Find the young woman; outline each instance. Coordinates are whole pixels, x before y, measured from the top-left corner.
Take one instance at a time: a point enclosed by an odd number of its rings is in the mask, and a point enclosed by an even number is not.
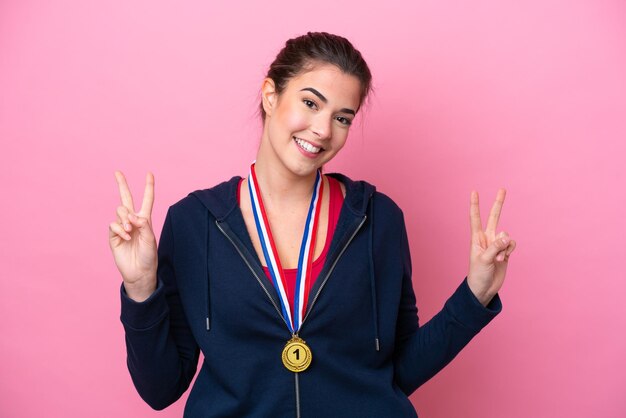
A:
[[[338,174],[321,174],[321,168],[343,148],[351,125],[370,88],[371,74],[360,53],[344,38],[326,33],[311,33],[288,41],[275,60],[261,86],[263,129],[258,155],[247,178],[235,177],[212,188],[195,191],[168,208],[158,248],[151,226],[154,180],[148,173],[142,206],[137,213],[123,173],[116,172],[122,203],[117,209],[117,221],[110,223],[109,240],[122,280],[121,299],[130,374],[140,395],[153,408],[162,409],[179,399],[195,375],[200,349],[205,358],[184,410],[187,417],[417,417],[407,396],[445,366],[502,309],[498,295],[515,242],[496,229],[505,194],[500,190],[484,231],[481,225],[477,193],[471,193],[471,245],[469,273],[439,313],[419,327],[411,276],[411,261],[403,214],[392,200],[367,183]]]

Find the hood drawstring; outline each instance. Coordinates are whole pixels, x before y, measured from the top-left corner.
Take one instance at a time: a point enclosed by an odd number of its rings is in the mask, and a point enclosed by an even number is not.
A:
[[[207,239],[206,245],[207,251],[206,258],[207,256],[206,265],[206,278],[207,290],[206,313],[206,332],[210,331],[210,300],[211,302],[210,293],[210,289],[209,266],[209,238],[210,234],[208,230],[208,225],[210,225],[210,215],[207,210],[207,234],[206,241]]]
[[[370,200],[369,211],[370,226],[369,231],[369,271],[370,275],[371,297],[373,316],[374,335],[375,337],[374,341],[376,352],[380,351],[380,345],[378,329],[377,295],[376,293],[373,248],[374,208],[374,203],[373,201],[374,197],[373,194]]]

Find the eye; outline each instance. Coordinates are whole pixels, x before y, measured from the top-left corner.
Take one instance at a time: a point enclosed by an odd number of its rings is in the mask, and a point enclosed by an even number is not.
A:
[[[303,103],[308,107],[312,109],[317,109],[317,106],[315,102],[309,99],[303,99]]]
[[[345,117],[340,116],[335,119],[340,122],[342,125],[349,126],[352,124],[352,120]]]

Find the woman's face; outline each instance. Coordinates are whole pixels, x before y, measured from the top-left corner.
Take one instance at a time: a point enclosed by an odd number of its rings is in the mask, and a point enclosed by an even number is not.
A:
[[[274,83],[270,80],[266,80],[263,86],[263,99],[266,116],[262,141],[262,150],[265,145],[267,152],[271,153],[275,163],[280,163],[293,173],[300,176],[309,175],[333,158],[345,144],[350,127],[360,103],[361,84],[356,77],[344,73],[334,65],[320,64],[313,69],[290,79],[282,93],[278,95],[274,89]]]

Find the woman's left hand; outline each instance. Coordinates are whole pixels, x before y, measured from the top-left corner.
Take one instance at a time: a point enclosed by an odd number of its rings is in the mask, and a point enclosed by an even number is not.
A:
[[[506,194],[506,189],[500,189],[491,210],[486,229],[482,229],[479,207],[479,200],[477,191],[472,191],[471,195],[470,210],[471,238],[469,270],[467,279],[470,289],[483,306],[487,305],[499,290],[503,284],[510,254],[514,251],[516,244],[506,232],[495,233]]]

